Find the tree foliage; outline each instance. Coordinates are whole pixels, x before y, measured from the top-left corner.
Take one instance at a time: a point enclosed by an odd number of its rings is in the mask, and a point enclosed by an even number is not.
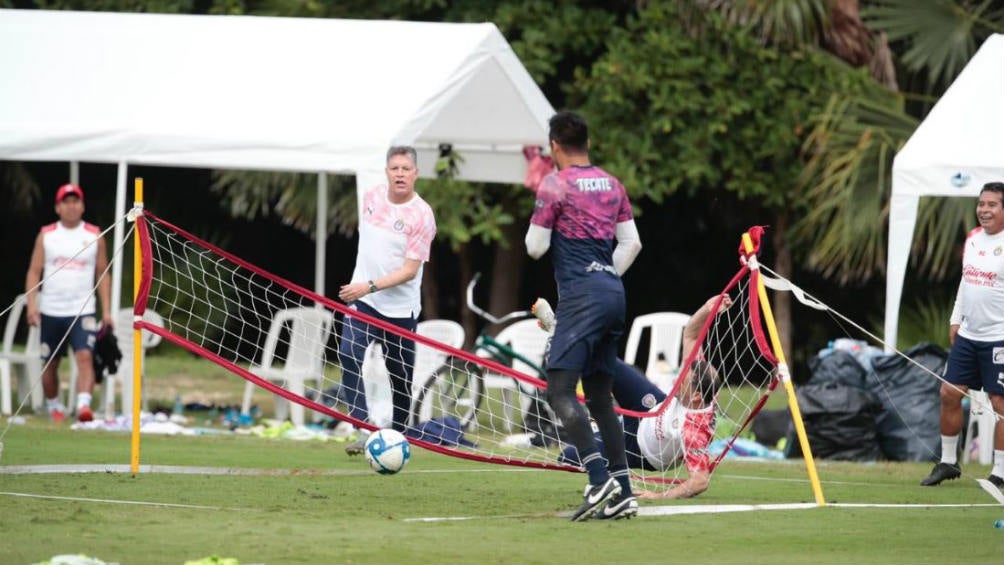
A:
[[[511,186],[479,183],[469,183],[456,180],[457,169],[462,163],[462,156],[446,147],[436,165],[437,178],[433,179],[421,179],[415,188],[436,212],[437,238],[448,241],[454,252],[459,251],[462,246],[476,239],[485,244],[498,243],[506,247],[508,243],[503,237],[503,227],[514,222],[514,216],[506,211],[504,194],[515,192]]]
[[[798,208],[797,179],[804,165],[800,152],[813,114],[819,110],[831,92],[860,90],[869,80],[863,72],[848,67],[827,54],[811,49],[787,53],[765,46],[752,30],[728,24],[718,12],[696,12],[698,33],[694,33],[694,21],[686,22],[672,5],[657,4],[645,10],[624,29],[611,30],[608,53],[595,63],[590,72],[580,73],[575,84],[584,111],[592,120],[596,153],[611,171],[620,176],[633,195],[658,201],[680,189],[692,195],[702,191],[725,189],[774,209]]]
[[[825,111],[818,114],[805,147],[809,162],[801,177],[808,212],[795,228],[801,246],[809,251],[808,266],[841,283],[866,280],[885,271],[889,197],[892,191],[892,159],[917,127],[922,116],[973,56],[976,48],[990,32],[1004,30],[1004,3],[999,0],[976,2],[945,0],[918,2],[911,0],[878,0],[865,3],[862,12],[866,22],[876,31],[887,35],[899,61],[900,90],[918,90],[901,98],[874,88],[858,93],[841,93],[833,96]],[[926,199],[920,203],[912,253],[920,275],[937,281],[952,274],[957,246],[972,220],[973,203],[971,199]]]
[[[318,176],[314,174],[300,173],[239,171],[235,170],[214,171],[211,189],[221,196],[221,203],[232,217],[251,220],[275,216],[280,218],[284,224],[291,226],[303,233],[314,236],[317,219]],[[329,234],[336,233],[348,236],[354,232],[358,220],[356,191],[354,177],[327,175],[328,204],[327,225]]]
[[[999,0],[983,0],[976,2],[964,0],[873,0],[867,3],[861,12],[869,26],[886,34],[899,56],[899,61],[908,73],[923,76],[925,92],[941,93],[958,74],[969,60],[979,44],[992,33],[1004,31],[1004,3]]]

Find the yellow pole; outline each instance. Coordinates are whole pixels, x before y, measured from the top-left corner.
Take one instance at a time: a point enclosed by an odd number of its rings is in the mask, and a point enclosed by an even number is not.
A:
[[[141,330],[134,328],[133,337],[133,356],[132,419],[131,452],[131,473],[136,474],[139,470],[140,436],[140,425],[142,373],[142,341]],[[134,270],[133,274],[134,288],[133,293],[135,306],[138,296],[142,273],[141,264],[141,246],[138,232],[134,231],[133,235],[134,241]],[[135,178],[134,210],[142,208],[143,198],[143,178]]]
[[[788,404],[804,458],[811,485],[817,505],[824,506],[825,501],[798,404],[783,350],[781,345],[769,301],[762,279],[758,278],[757,290],[759,295],[764,317],[775,355],[778,361],[778,372],[787,394]],[[751,270],[759,270],[751,237],[748,232],[742,235],[742,241],[745,249],[749,256]]]

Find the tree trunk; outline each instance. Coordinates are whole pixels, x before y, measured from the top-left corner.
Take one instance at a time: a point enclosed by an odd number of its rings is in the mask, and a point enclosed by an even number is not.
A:
[[[460,283],[460,322],[464,329],[465,333],[465,339],[464,348],[470,348],[473,344],[478,331],[478,320],[474,313],[468,308],[466,300],[466,289],[473,276],[473,268],[469,242],[461,245],[456,257],[459,264]]]
[[[773,292],[771,298],[771,305],[781,344],[787,360],[792,353],[792,313],[791,294],[787,292]],[[776,219],[776,227],[773,233],[772,241],[774,246],[776,255],[773,268],[780,275],[790,280],[792,276],[792,257],[787,235],[789,220],[787,212],[780,212]]]
[[[421,290],[422,294],[422,310],[424,319],[437,319],[441,317],[439,294],[439,286],[436,272],[437,267],[440,262],[435,253],[430,255],[430,259],[424,266]]]
[[[509,246],[497,245],[494,254],[492,269],[489,311],[500,317],[510,312],[518,310],[529,310],[530,304],[521,304],[521,284],[525,267],[526,253],[520,244],[523,240],[522,226],[515,222],[503,227],[503,240],[509,242]],[[492,328],[492,335],[496,334],[501,328]]]

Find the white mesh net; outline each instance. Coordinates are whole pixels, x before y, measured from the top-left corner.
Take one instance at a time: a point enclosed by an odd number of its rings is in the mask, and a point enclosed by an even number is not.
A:
[[[562,440],[562,430],[545,403],[541,368],[547,336],[531,319],[508,326],[495,339],[479,335],[475,352],[462,351],[449,323],[420,325],[418,334],[406,332],[270,274],[148,213],[139,223],[144,258],[143,281],[137,308],[154,310],[164,318],[163,328],[142,321],[137,324],[226,368],[250,382],[291,402],[293,422],[324,416],[365,428],[406,427],[414,445],[453,456],[496,463],[579,471]],[[634,417],[652,421],[670,413],[672,400],[695,365],[712,365],[719,384],[713,403],[709,392],[704,441],[684,441],[685,448],[672,454],[665,469],[646,469],[644,454],[636,452],[634,476],[648,490],[666,489],[681,479],[695,460],[712,471],[725,452],[709,452],[709,440],[720,440],[724,451],[746,427],[775,384],[775,365],[761,327],[761,318],[749,273],[744,267],[723,291],[732,299],[732,306],[706,323],[694,350],[683,352],[683,368],[666,398],[649,413],[624,411],[627,423]],[[392,422],[394,390],[398,396],[397,424]],[[354,350],[360,367],[346,355]],[[366,347],[371,341],[383,344],[380,349]],[[410,372],[409,379],[387,377]]]

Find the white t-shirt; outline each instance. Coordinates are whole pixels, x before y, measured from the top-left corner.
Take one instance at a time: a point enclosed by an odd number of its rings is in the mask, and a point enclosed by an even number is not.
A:
[[[959,335],[972,340],[985,342],[1004,340],[1004,231],[988,236],[980,226],[971,231],[967,238],[964,246],[962,276],[950,322],[952,324],[960,324]]]
[[[43,315],[58,317],[68,317],[80,314],[94,314],[96,310],[94,291],[98,245],[97,240],[100,235],[100,230],[98,226],[83,222],[73,228],[67,228],[60,221],[44,226],[41,230],[44,255],[43,281],[40,293],[39,309]]]
[[[406,203],[394,204],[387,197],[387,185],[378,185],[365,193],[359,225],[359,245],[352,281],[373,280],[401,268],[407,258],[423,262],[413,280],[363,296],[360,300],[371,306],[385,316],[394,318],[417,317],[421,309],[421,282],[425,262],[429,260],[431,243],[436,233],[436,224],[432,209],[417,193]]]
[[[714,405],[699,409],[687,409],[674,396],[665,410],[660,415],[640,419],[637,438],[641,455],[656,469],[665,470],[685,462],[689,472],[708,469],[706,450],[713,435],[714,417]],[[658,406],[652,410],[658,410]]]

